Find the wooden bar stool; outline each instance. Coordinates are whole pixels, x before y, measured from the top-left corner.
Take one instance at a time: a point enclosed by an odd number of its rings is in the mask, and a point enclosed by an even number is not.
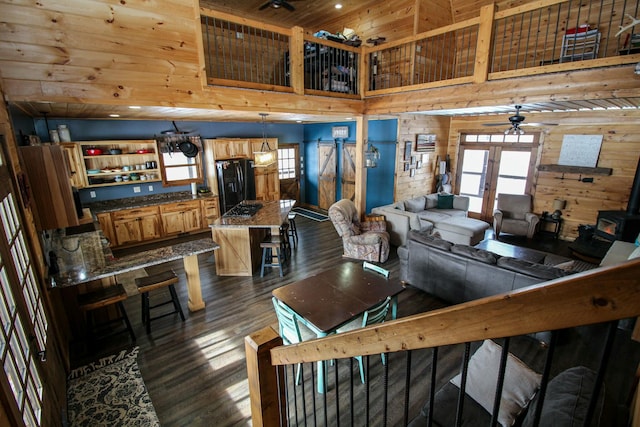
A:
[[[123,321],[132,339],[135,343],[136,338],[124,306],[122,302],[127,299],[127,294],[122,284],[115,284],[115,285],[102,288],[96,291],[92,291],[78,296],[78,302],[79,308],[86,314],[87,330],[88,340],[92,341],[96,339],[96,334],[102,339],[125,331],[109,330],[105,329],[109,325]],[[95,323],[94,314],[95,310],[106,307],[115,304],[120,314],[120,317],[98,324]],[[99,334],[104,331],[106,333]]]
[[[292,243],[292,247],[295,248],[298,241],[298,237],[296,223],[295,224],[296,213],[291,211],[288,215],[289,230],[289,236],[291,239]]]
[[[282,247],[282,240],[280,236],[268,235],[260,244],[262,251],[262,255],[261,272],[260,277],[264,277],[264,271],[265,267],[279,268],[280,277],[283,277],[282,264],[283,264]],[[275,257],[273,251],[275,249],[276,255]]]
[[[151,321],[177,313],[179,314],[184,323],[185,319],[174,285],[179,279],[173,270],[169,270],[164,272],[145,277],[137,278],[135,281],[138,291],[141,295],[141,303],[142,321],[146,326],[147,335],[151,332]],[[167,286],[172,299],[150,306],[149,292]],[[173,304],[174,311],[165,313],[151,318],[151,309],[169,304]]]
[[[291,243],[289,239],[289,226],[288,222],[285,222],[280,226],[279,231],[281,242],[281,246],[284,256],[285,261],[290,257],[291,253]]]

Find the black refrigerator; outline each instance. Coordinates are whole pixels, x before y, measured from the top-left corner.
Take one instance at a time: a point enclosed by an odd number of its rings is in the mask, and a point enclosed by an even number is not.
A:
[[[252,161],[248,159],[234,159],[230,160],[220,160],[215,162],[216,166],[221,214],[225,213],[243,200],[255,200],[256,195],[254,173]]]

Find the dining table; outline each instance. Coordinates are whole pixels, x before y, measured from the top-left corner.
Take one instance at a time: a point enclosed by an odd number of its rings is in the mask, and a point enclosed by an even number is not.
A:
[[[327,270],[273,290],[272,295],[291,309],[296,313],[299,321],[310,329],[319,337],[323,337],[335,332],[342,326],[361,316],[364,312],[391,296],[391,318],[395,319],[397,315],[398,295],[405,289],[399,280],[386,277],[378,272],[384,270],[376,266],[374,270],[363,267],[367,264],[348,261]],[[317,372],[317,388],[319,393],[324,393],[325,389],[324,376],[324,361],[319,361]]]

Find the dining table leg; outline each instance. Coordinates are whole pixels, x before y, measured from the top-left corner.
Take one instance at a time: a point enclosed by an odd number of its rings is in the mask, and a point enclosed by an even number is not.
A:
[[[326,366],[326,362],[321,360],[317,362],[317,392],[321,394],[326,392],[325,375]],[[318,332],[316,337],[321,338],[326,336],[329,334]]]
[[[191,312],[201,310],[205,308],[205,302],[203,301],[202,294],[200,276],[199,265],[197,255],[191,255],[183,258],[183,262],[187,280],[188,302],[188,307]]]

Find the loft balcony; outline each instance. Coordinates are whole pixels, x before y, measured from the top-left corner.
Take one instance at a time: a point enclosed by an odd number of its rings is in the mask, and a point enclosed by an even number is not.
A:
[[[281,28],[205,9],[200,10],[207,81],[211,85],[356,99],[468,83],[480,83],[511,78],[633,64],[640,61],[640,29],[629,25],[637,9],[637,3],[628,3],[618,0],[605,3],[601,0],[580,3],[563,0],[548,0],[499,11],[492,5],[483,7],[477,17],[378,46],[355,46],[315,37],[299,27]],[[625,100],[619,100],[618,108],[630,107]]]

